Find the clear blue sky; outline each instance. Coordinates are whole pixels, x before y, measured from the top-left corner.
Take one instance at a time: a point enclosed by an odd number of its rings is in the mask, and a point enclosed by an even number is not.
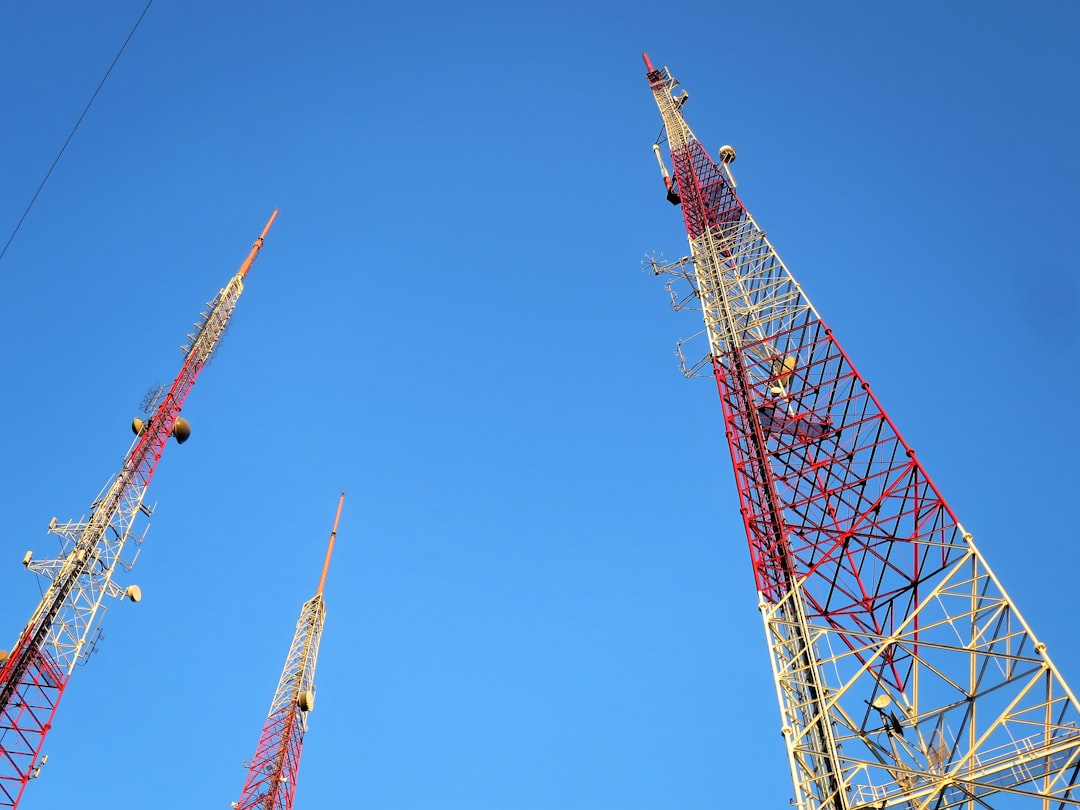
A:
[[[156,1],[0,266],[4,535],[0,558],[0,646],[9,646],[39,597],[37,580],[18,564],[25,549],[50,553],[49,518],[77,518],[121,463],[144,390],[175,375],[190,323],[235,270],[273,208],[281,209],[222,347],[188,399],[191,442],[169,448],[149,493],[159,506],[132,581],[143,586],[144,602],[112,605],[99,654],[74,675],[45,748],[51,758],[23,807],[226,808],[238,795],[303,601],[313,594],[339,489],[348,493],[327,590],[329,611],[296,806],[387,810],[641,810],[787,806],[791,787],[714,385],[678,374],[673,343],[701,328],[692,315],[670,312],[662,284],[639,269],[647,252],[685,253],[680,213],[666,203],[650,147],[660,128],[639,52],[669,66],[691,95],[686,118],[711,150],[733,143],[741,195],[928,468],[1074,686],[1080,686],[1080,653],[1075,644],[1077,431],[1073,429],[1080,283],[1075,259],[1080,9],[1075,3],[618,3],[383,4]],[[145,2],[37,4],[18,0],[0,6],[0,231],[5,239]]]

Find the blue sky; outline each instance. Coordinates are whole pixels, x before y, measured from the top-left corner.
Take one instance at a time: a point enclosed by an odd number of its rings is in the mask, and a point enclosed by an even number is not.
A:
[[[1005,4],[697,3],[391,4],[156,1],[0,266],[5,316],[0,322],[6,530],[0,557],[0,634],[14,640],[40,594],[20,557],[50,553],[49,518],[77,518],[120,464],[145,389],[173,378],[191,322],[236,269],[273,208],[281,210],[218,355],[187,400],[192,441],[168,449],[148,496],[159,505],[135,572],[145,601],[111,607],[99,653],[73,676],[24,807],[225,807],[238,796],[303,601],[313,594],[339,490],[348,491],[327,592],[329,611],[296,807],[354,806],[383,810],[642,810],[785,805],[792,792],[714,385],[678,374],[673,343],[701,328],[692,314],[670,312],[662,284],[639,269],[648,252],[685,253],[680,213],[665,202],[651,147],[660,126],[639,53],[669,66],[691,95],[685,116],[710,150],[733,143],[741,195],[941,488],[1067,677],[1080,684],[1075,632],[1077,434],[1072,428],[1080,283],[1074,262],[1079,7],[1072,3]],[[31,4],[0,6],[0,230],[5,240],[144,2]]]

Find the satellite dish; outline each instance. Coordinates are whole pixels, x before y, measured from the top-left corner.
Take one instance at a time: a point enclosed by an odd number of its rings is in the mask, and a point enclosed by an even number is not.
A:
[[[305,690],[299,694],[297,701],[299,709],[303,712],[308,712],[313,709],[315,698],[315,693],[311,690]]]
[[[189,422],[182,417],[178,417],[175,422],[172,431],[173,436],[179,444],[183,444],[190,436],[191,432],[191,427]]]
[[[889,706],[892,702],[891,697],[887,694],[883,693],[875,697],[871,705],[876,709],[882,710]]]

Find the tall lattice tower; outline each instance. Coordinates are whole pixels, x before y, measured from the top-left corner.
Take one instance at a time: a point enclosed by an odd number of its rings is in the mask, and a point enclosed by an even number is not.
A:
[[[702,310],[709,349],[702,361],[683,361],[686,373],[712,373],[718,387],[779,703],[796,804],[801,810],[873,808],[1062,808],[1080,805],[1080,716],[1075,696],[926,472],[737,195],[731,169],[735,151],[724,145],[714,161],[682,119],[686,94],[666,68],[655,69],[645,54],[646,74],[665,126],[655,149],[669,200],[682,208],[691,255],[653,271],[666,275],[674,306]],[[660,147],[666,142],[674,170],[669,174]]]
[[[303,604],[290,649],[253,758],[249,766],[239,802],[233,802],[230,806],[244,810],[292,810],[304,738],[307,728],[307,716],[314,706],[315,694],[315,672],[320,641],[325,620],[326,608],[323,593],[345,495],[341,493],[328,543],[321,575],[316,594]]]
[[[224,332],[244,287],[244,281],[277,214],[275,210],[238,271],[208,306],[189,337],[182,366],[171,385],[151,392],[143,406],[147,419],[136,418],[131,426],[137,435],[118,472],[91,504],[89,517],[63,523],[52,520],[48,530],[60,538],[60,554],[54,559],[34,559],[31,551],[22,559],[25,566],[50,582],[10,653],[0,651],[0,808],[17,806],[29,780],[36,776],[44,759],[40,752],[75,665],[86,660],[95,647],[107,596],[137,600],[142,596],[137,585],[122,586],[113,581],[118,569],[130,572],[148,525],[151,508],[143,503],[146,491],[170,436],[183,443],[191,428],[179,414],[201,370],[207,364]],[[123,557],[129,541],[137,548],[129,558]]]

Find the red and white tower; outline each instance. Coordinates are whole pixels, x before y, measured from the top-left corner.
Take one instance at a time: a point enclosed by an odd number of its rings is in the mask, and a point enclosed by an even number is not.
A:
[[[17,806],[29,780],[35,777],[43,761],[42,746],[75,665],[87,659],[96,644],[106,596],[138,601],[142,594],[136,585],[124,587],[113,580],[119,568],[130,572],[145,534],[152,509],[143,503],[147,488],[170,436],[183,443],[191,429],[179,413],[198,376],[211,357],[241,295],[247,275],[278,212],[274,212],[238,271],[207,307],[185,347],[184,361],[172,384],[151,393],[144,404],[147,420],[135,419],[131,427],[137,435],[118,472],[91,504],[89,517],[63,523],[51,520],[48,531],[58,536],[61,548],[57,558],[36,560],[29,551],[23,559],[24,566],[50,581],[47,590],[9,653],[0,650],[0,808]],[[123,558],[129,541],[136,547],[128,559]]]
[[[292,810],[304,738],[307,728],[307,716],[314,706],[315,694],[315,672],[320,641],[325,620],[326,610],[323,593],[345,495],[341,492],[316,594],[303,604],[290,649],[253,758],[250,764],[240,800],[230,805],[241,810]]]
[[[704,359],[683,364],[687,374],[711,373],[717,382],[775,683],[797,806],[801,810],[875,808],[1065,808],[1080,805],[1080,711],[1074,694],[912,451],[735,192],[731,166],[735,151],[726,145],[712,159],[682,118],[686,97],[667,68],[655,69],[646,54],[647,79],[663,119],[664,131],[655,149],[669,201],[681,205],[691,255],[654,271],[668,276],[674,306],[702,310],[708,346]],[[674,171],[669,175],[659,148],[666,141]]]

